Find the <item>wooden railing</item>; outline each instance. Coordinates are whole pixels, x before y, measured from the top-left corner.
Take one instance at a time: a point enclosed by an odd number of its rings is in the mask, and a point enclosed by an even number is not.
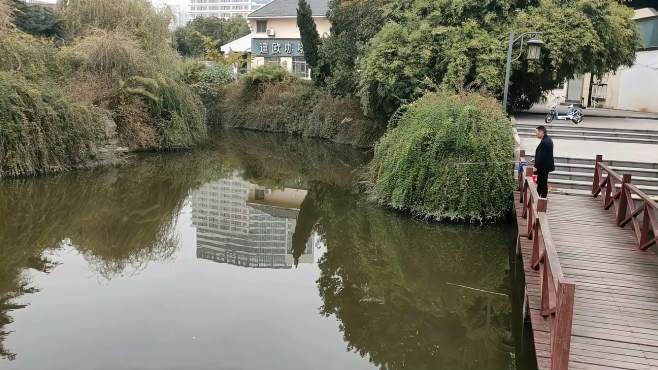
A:
[[[575,294],[575,283],[572,279],[565,277],[560,264],[556,247],[551,234],[548,218],[546,213],[548,202],[546,198],[540,198],[532,178],[534,169],[528,165],[519,176],[520,201],[523,205],[522,216],[527,219],[527,237],[533,241],[532,256],[531,264],[534,269],[540,271],[540,288],[541,292],[540,311],[541,315],[553,320],[550,324],[551,352],[551,370],[568,370]]]
[[[654,245],[658,245],[658,204],[645,193],[632,184],[632,178],[631,174],[620,175],[609,166],[603,163],[603,156],[597,154],[592,189],[592,194],[595,198],[600,195],[604,209],[613,208],[617,225],[623,228],[628,224],[632,225],[639,249],[645,250]]]

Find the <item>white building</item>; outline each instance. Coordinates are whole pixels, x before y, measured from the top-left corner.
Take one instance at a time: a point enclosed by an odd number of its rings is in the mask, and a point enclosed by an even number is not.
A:
[[[300,34],[297,24],[297,0],[276,0],[251,13],[247,17],[251,30],[251,37],[252,69],[269,63],[281,65],[292,73],[304,78],[310,78],[310,70],[307,66],[304,56]],[[326,16],[328,8],[328,0],[308,0],[319,34],[324,37],[329,34],[331,25]]]
[[[546,98],[550,101],[564,101],[568,103],[579,103],[585,106],[590,107],[650,112],[658,112],[658,9],[650,7],[635,9],[635,17],[641,36],[641,46],[637,51],[635,63],[630,67],[619,68],[616,72],[598,79],[589,74],[577,77],[567,82],[563,88],[555,90]]]
[[[177,5],[170,5],[170,4],[166,6],[168,6],[173,14],[174,18],[170,27],[173,31],[174,30],[179,27],[182,27],[186,25],[188,21],[188,15],[187,6]]]
[[[192,19],[199,17],[215,17],[227,19],[237,17],[241,17],[246,18],[248,14],[266,4],[269,0],[261,0],[257,1],[251,0],[190,0],[189,9],[189,18]]]
[[[236,177],[232,177],[203,185],[192,194],[192,221],[197,230],[197,257],[217,262],[252,268],[292,268],[294,261],[292,250],[292,242],[300,207],[307,194],[306,190],[287,188],[279,190],[265,189]],[[299,258],[299,263],[312,263],[316,239],[310,238],[303,253]]]

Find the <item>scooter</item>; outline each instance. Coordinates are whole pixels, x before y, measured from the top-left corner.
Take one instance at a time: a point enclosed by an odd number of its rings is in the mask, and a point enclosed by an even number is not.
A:
[[[579,124],[583,119],[584,115],[581,109],[574,106],[574,104],[569,105],[568,110],[566,115],[560,115],[557,111],[557,103],[551,106],[550,111],[545,117],[545,121],[547,124],[551,123],[554,119],[561,120],[571,120],[575,124]]]

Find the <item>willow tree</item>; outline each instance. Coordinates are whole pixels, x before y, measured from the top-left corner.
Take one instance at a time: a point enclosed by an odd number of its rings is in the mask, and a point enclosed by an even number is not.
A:
[[[514,147],[511,122],[504,114],[496,100],[475,94],[452,95],[445,93],[427,95],[404,108],[404,113],[394,122],[397,126],[389,130],[376,146],[374,157],[370,165],[370,179],[373,185],[373,193],[379,203],[391,208],[429,219],[479,222],[501,219],[510,213],[512,202],[511,198],[514,182],[510,173]]]

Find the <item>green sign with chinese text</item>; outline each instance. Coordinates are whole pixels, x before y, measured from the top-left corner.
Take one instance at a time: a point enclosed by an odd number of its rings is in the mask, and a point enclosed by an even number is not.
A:
[[[251,48],[252,56],[271,57],[286,57],[303,56],[303,47],[300,39],[280,39],[270,38],[268,39],[252,39]]]

